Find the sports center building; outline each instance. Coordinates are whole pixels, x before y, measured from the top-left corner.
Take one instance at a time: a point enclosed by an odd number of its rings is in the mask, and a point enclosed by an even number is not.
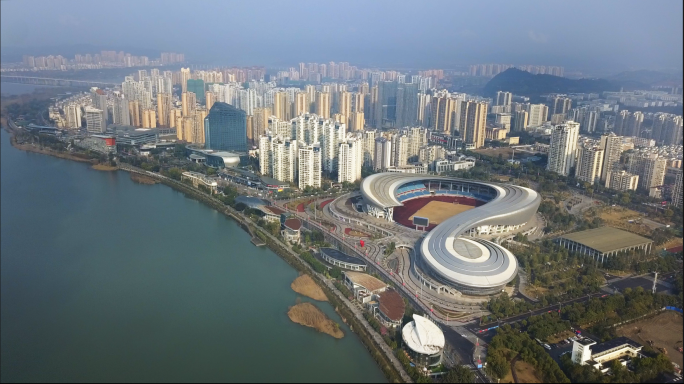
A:
[[[366,177],[360,185],[364,211],[370,215],[411,227],[410,217],[421,211],[422,207],[433,202],[447,203],[434,210],[435,215],[443,214],[438,222],[427,226],[428,232],[417,247],[420,265],[437,280],[455,288],[465,294],[476,295],[488,295],[500,292],[506,284],[515,278],[518,266],[516,258],[511,252],[495,243],[471,236],[502,233],[520,228],[534,217],[542,198],[533,190],[524,187],[445,177],[388,173],[380,173]],[[444,215],[442,211],[448,211],[453,204],[454,210]]]

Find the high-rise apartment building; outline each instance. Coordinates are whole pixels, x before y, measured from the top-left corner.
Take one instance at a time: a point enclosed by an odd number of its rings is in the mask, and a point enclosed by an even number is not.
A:
[[[518,132],[526,131],[527,126],[529,125],[528,122],[529,113],[524,110],[520,110],[515,112],[513,119],[512,125],[513,131]]]
[[[187,85],[187,81],[192,78],[191,77],[190,72],[190,68],[181,68],[180,73],[180,78],[181,88],[183,93],[188,91]]]
[[[295,101],[293,105],[294,110],[293,119],[304,114],[309,113],[310,109],[309,101],[307,92],[297,92],[295,95]]]
[[[206,109],[209,110],[210,110],[216,100],[215,95],[212,91],[205,91],[205,99]]]
[[[204,121],[205,141],[205,146],[210,149],[243,152],[247,152],[246,117],[245,112],[230,105],[222,102],[215,102],[212,108]]]
[[[319,144],[314,144],[308,146],[300,147],[298,157],[299,164],[298,171],[298,187],[301,190],[308,186],[315,188],[321,188],[322,168],[322,152]]]
[[[377,131],[373,130],[364,130],[362,135],[364,142],[364,166],[369,167],[373,167],[374,162],[375,146],[375,142]]]
[[[352,93],[347,91],[343,91],[339,93],[338,109],[339,113],[343,116],[341,121],[347,125],[351,125],[352,109]]]
[[[85,110],[86,128],[89,133],[105,133],[105,125],[102,118],[104,112],[100,109],[89,106],[85,106]]]
[[[477,149],[484,146],[487,109],[488,106],[486,102],[468,101],[464,101],[461,103],[460,120],[460,126],[465,145],[470,146],[474,149]]]
[[[601,180],[605,185],[608,188],[611,181],[610,173],[618,167],[622,150],[622,138],[611,131],[608,135],[602,135],[600,143],[601,147],[604,151],[603,168],[601,175]]]
[[[119,125],[131,125],[130,118],[129,106],[128,101],[122,94],[116,94],[113,101],[113,123]],[[80,121],[80,115],[79,118]]]
[[[403,167],[407,165],[409,156],[409,140],[408,136],[401,134],[396,134],[392,136],[392,147],[393,151],[392,155],[391,164],[393,166],[399,167]]]
[[[326,92],[316,92],[316,114],[321,117],[326,119],[330,118],[330,108],[331,106],[330,93]]]
[[[681,209],[684,205],[683,204],[682,181],[683,175],[683,170],[680,168],[675,171],[676,173],[675,178],[675,182],[673,186],[671,204]]]
[[[419,93],[417,96],[417,107],[416,122],[419,126],[426,127],[432,126],[430,120],[431,112],[430,103],[431,99],[430,95],[423,93]]]
[[[365,121],[364,116],[364,112],[353,112],[351,118],[351,130],[354,131],[363,131],[364,129]]]
[[[659,114],[654,119],[651,138],[655,140],[657,144],[666,145],[674,145],[681,144],[682,140],[683,124],[683,120],[682,116],[669,115],[665,114]]]
[[[105,92],[101,89],[93,87],[95,88],[91,88],[91,98],[93,106],[98,109],[102,110],[102,121],[106,129],[106,127],[108,120],[108,113],[107,96]]]
[[[375,146],[373,166],[373,170],[385,170],[391,166],[392,152],[392,145],[391,141],[383,137],[379,137],[375,139]]]
[[[658,156],[658,154],[652,153],[631,153],[627,155],[628,161],[628,171],[639,176],[639,188],[646,191],[649,191],[653,188],[662,186],[664,180],[667,162],[667,159]]]
[[[341,142],[339,148],[338,182],[348,182],[352,183],[361,179],[361,172],[363,161],[363,143],[360,139],[350,138],[345,141]]]
[[[528,108],[529,117],[528,120],[528,127],[535,127],[540,126],[547,121],[548,111],[548,106],[544,104],[530,104]]]
[[[560,114],[565,116],[572,106],[572,99],[565,97],[555,97],[550,100],[549,107],[551,111],[551,115]]]
[[[615,190],[620,191],[636,190],[638,186],[639,176],[628,172],[624,170],[615,170],[609,173],[609,178],[606,182],[606,188],[610,188]]]
[[[185,117],[193,115],[195,110],[197,106],[197,102],[196,95],[192,92],[185,92],[181,94],[181,99],[183,116]]]
[[[82,123],[81,107],[77,104],[69,104],[66,108],[67,128],[80,128]]]
[[[457,105],[462,102],[450,96],[448,92],[439,92],[433,96],[430,104],[432,115],[429,126],[439,133],[452,134],[452,129],[454,126],[453,120],[459,117],[455,116]]]
[[[604,154],[604,150],[599,146],[587,143],[579,146],[577,165],[575,174],[577,179],[592,184],[600,182],[600,180],[603,164]]]
[[[280,181],[287,182],[294,182],[297,174],[297,169],[298,163],[297,159],[298,153],[298,148],[296,140],[286,139],[282,140],[278,138],[272,141],[271,144],[272,152],[271,150],[272,177]]]
[[[630,114],[627,123],[627,132],[626,136],[641,137],[641,126],[643,122],[644,116],[642,112],[638,111]]]
[[[566,121],[565,123],[555,126],[552,131],[548,157],[547,170],[566,176],[570,175],[572,169],[575,165],[575,158],[579,134],[579,123],[572,121]]]
[[[161,93],[157,93],[157,117],[159,122],[159,126],[165,127],[169,127],[169,116],[171,108],[171,101],[172,99],[171,94]]]
[[[511,105],[512,97],[512,93],[510,92],[497,91],[495,99],[495,106],[509,106]]]
[[[333,120],[327,119],[322,122],[321,129],[323,135],[322,150],[322,160],[323,170],[329,173],[337,171],[338,166],[340,142],[346,139],[346,125],[341,123],[334,122]]]
[[[613,131],[616,135],[620,136],[624,136],[629,135],[628,128],[628,123],[630,116],[629,110],[620,110],[615,117]]]

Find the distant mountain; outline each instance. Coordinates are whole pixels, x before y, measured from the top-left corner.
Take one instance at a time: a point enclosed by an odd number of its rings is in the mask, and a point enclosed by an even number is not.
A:
[[[599,93],[605,91],[620,91],[620,84],[603,79],[580,79],[576,80],[567,78],[549,75],[535,75],[528,72],[513,68],[511,68],[493,77],[485,86],[483,92],[485,97],[491,97],[495,96],[497,91],[506,91],[518,95],[533,97],[537,97],[544,94],[555,93]]]
[[[649,85],[671,84],[676,85],[682,85],[682,72],[676,73],[667,73],[658,71],[646,70],[638,70],[636,71],[630,71],[624,72],[608,77],[607,80],[624,83],[631,82],[637,82]]]

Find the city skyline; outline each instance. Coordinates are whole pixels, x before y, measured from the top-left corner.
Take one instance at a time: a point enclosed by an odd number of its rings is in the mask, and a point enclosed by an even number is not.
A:
[[[516,63],[536,62],[546,65],[607,70],[676,68],[682,65],[682,41],[681,24],[676,19],[681,13],[682,4],[659,2],[654,3],[605,1],[598,3],[579,2],[568,8],[556,3],[539,2],[523,8],[513,3],[490,3],[464,4],[438,2],[416,5],[379,2],[370,4],[350,3],[348,7],[331,9],[325,4],[313,10],[304,3],[289,4],[285,7],[275,7],[272,3],[258,4],[225,3],[208,13],[203,7],[191,7],[179,12],[171,12],[172,7],[160,7],[160,3],[135,4],[135,13],[124,2],[102,14],[92,3],[73,4],[67,10],[59,4],[39,1],[24,3],[5,1],[2,5],[2,50],[18,47],[27,48],[74,44],[184,51],[197,62],[212,64],[285,66],[301,61],[351,61],[365,66],[428,67],[432,66],[449,67],[487,62]],[[563,13],[563,19],[585,25],[569,33],[559,33],[556,19],[548,16]],[[264,28],[252,18],[241,20],[230,15],[255,14],[255,9],[264,9],[264,19],[271,28]],[[127,20],[127,27],[112,34],[100,25],[115,25],[120,20]],[[332,16],[331,28],[320,28],[315,20]],[[310,19],[312,23],[290,23],[295,19]],[[601,28],[601,40],[596,38],[594,31]],[[492,17],[497,17],[497,23],[486,23]],[[535,20],[533,26],[521,20]],[[152,19],[144,15],[164,15]],[[55,26],[61,30],[59,34],[53,33]],[[222,35],[235,37],[221,40]],[[593,12],[585,12],[590,4]],[[27,29],[19,25],[33,25]]]

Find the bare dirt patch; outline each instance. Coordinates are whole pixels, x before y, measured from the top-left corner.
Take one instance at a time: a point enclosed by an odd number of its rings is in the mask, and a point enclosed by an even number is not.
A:
[[[291,286],[292,290],[300,294],[319,301],[328,301],[328,300],[325,294],[322,290],[309,275],[303,274],[298,277],[292,282]]]
[[[328,334],[337,339],[344,337],[344,333],[339,329],[339,325],[330,319],[314,305],[310,303],[301,303],[289,308],[288,317],[294,322],[309,327],[314,328],[320,332]]]
[[[431,224],[438,224],[455,215],[474,208],[475,207],[469,205],[437,201],[430,201],[430,202],[408,218],[412,221],[414,216],[425,217],[429,218]]]
[[[651,236],[653,230],[646,224],[639,223],[639,219],[643,216],[640,213],[623,207],[605,207],[603,208],[594,208],[594,210],[598,210],[598,215],[603,221],[604,225],[626,230],[644,236]],[[632,223],[628,222],[632,219]],[[587,216],[590,220],[592,218]]]
[[[136,173],[131,172],[130,175],[131,180],[138,183],[143,184],[150,185],[159,183],[159,180],[158,180],[154,178]]]
[[[542,383],[537,377],[535,368],[530,364],[521,360],[517,360],[514,364],[514,368],[518,382],[519,383]]]
[[[514,149],[509,147],[500,147],[502,148],[480,149],[474,150],[474,152],[482,155],[494,158],[498,158],[500,153],[504,159],[510,159],[512,154],[514,153]]]
[[[100,171],[114,171],[118,169],[118,167],[105,164],[96,164],[91,166],[92,169]]]
[[[680,346],[681,348],[684,330],[684,325],[682,315],[672,311],[665,311],[657,316],[622,326],[617,331],[617,335],[628,337],[643,345],[650,345],[649,340],[653,342],[652,347],[656,350],[663,347],[667,352],[667,356],[674,362],[682,366],[683,362],[683,355],[675,349]]]

